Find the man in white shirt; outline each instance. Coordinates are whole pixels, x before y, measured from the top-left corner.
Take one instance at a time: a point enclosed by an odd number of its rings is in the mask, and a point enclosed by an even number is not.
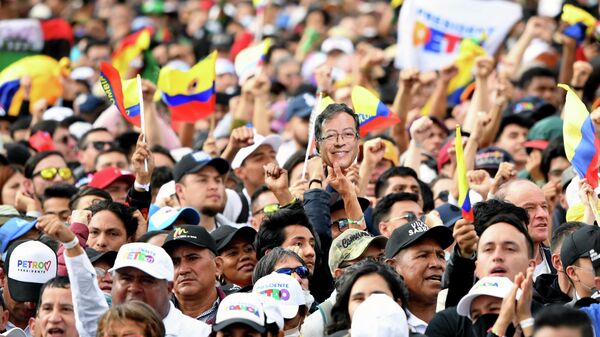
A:
[[[133,300],[140,300],[151,306],[163,319],[167,337],[210,336],[211,330],[208,325],[185,315],[172,304],[170,297],[173,287],[174,266],[168,254],[160,247],[145,243],[130,243],[122,246],[119,250],[114,266],[108,271],[113,273],[112,303],[118,304]],[[37,226],[42,231],[64,244],[65,248],[65,262],[71,283],[72,295],[77,321],[77,327],[80,337],[92,337],[96,335],[98,318],[109,308],[97,283],[95,270],[73,233],[55,216],[45,216],[40,218]],[[80,211],[72,215],[73,221],[85,223],[89,216],[88,211]]]

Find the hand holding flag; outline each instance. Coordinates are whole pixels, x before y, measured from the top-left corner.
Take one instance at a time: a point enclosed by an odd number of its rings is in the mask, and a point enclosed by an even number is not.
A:
[[[464,159],[463,147],[460,126],[457,125],[456,132],[456,137],[454,141],[456,160],[456,174],[458,182],[459,198],[458,205],[461,209],[462,214],[463,218],[470,221],[474,220],[473,210],[472,209],[469,196],[469,188],[466,171],[466,167]]]

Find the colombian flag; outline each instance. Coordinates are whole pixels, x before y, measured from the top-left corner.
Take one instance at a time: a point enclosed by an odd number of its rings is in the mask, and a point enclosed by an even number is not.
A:
[[[172,68],[168,66],[161,69],[158,81],[158,88],[162,93],[162,99],[170,107],[173,121],[182,121],[193,122],[206,117],[214,112],[216,99],[215,90],[215,68],[217,56],[217,52],[215,51],[199,62],[189,70],[185,72]]]
[[[472,80],[472,73],[476,58],[486,54],[485,50],[481,45],[481,41],[471,38],[465,38],[460,43],[458,55],[456,61],[456,65],[458,69],[458,73],[450,82],[448,86],[448,100],[451,105],[456,105],[460,104],[460,98],[462,93]]]
[[[140,100],[139,98],[136,79],[126,80],[122,81],[119,73],[113,66],[103,61],[100,66],[100,82],[103,89],[107,96],[118,109],[125,119],[136,126],[141,128],[140,113]]]
[[[473,222],[474,217],[469,196],[469,189],[466,172],[466,168],[462,144],[462,138],[460,128],[461,127],[457,126],[456,131],[456,137],[454,141],[455,150],[456,156],[456,166],[458,182],[459,194],[458,206],[461,208],[463,218]]]
[[[567,91],[564,108],[565,112],[565,118],[563,128],[564,147],[568,159],[581,178],[584,177],[594,190],[598,185],[598,178],[600,142],[598,138],[589,113],[585,105],[573,91],[570,87],[564,84],[557,85]]]
[[[565,4],[563,7],[563,11],[561,16],[561,20],[569,25],[564,31],[564,34],[575,39],[579,43],[583,41],[586,36],[590,36],[593,32],[596,20],[591,14],[580,8],[570,4]]]
[[[152,33],[152,28],[145,28],[144,29],[126,36],[117,47],[113,53],[112,58],[112,64],[120,74],[126,74],[132,61],[137,57],[141,57],[144,50],[148,49],[150,45]]]
[[[0,85],[0,116],[6,116],[11,106],[14,97],[20,87],[20,79],[13,80],[7,81]]]
[[[264,64],[266,55],[271,45],[271,39],[268,38],[259,44],[245,49],[238,53],[235,59],[235,68],[236,72],[241,84],[256,73],[257,69]]]
[[[355,86],[352,91],[351,97],[353,106],[356,114],[358,115],[360,124],[360,134],[362,138],[371,131],[389,127],[399,122],[399,118],[388,109],[388,107],[369,91],[365,88],[360,86]]]

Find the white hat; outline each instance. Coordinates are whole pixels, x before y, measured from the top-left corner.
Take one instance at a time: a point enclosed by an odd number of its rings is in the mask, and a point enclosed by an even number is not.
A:
[[[195,209],[188,207],[182,208],[178,210],[172,207],[168,206],[164,206],[154,213],[149,219],[148,227],[148,231],[153,231],[162,230],[172,225],[177,219],[181,219],[185,221],[185,224],[194,225],[198,225],[200,219],[200,215]]]
[[[259,295],[251,293],[234,293],[224,298],[220,304],[216,315],[216,319],[215,323],[212,327],[213,331],[220,331],[233,324],[242,324],[250,327],[260,333],[264,333],[266,330],[265,312]]]
[[[457,313],[462,316],[466,316],[471,318],[470,312],[472,301],[479,296],[485,295],[503,299],[511,290],[513,286],[513,282],[509,278],[505,277],[490,276],[481,278],[459,302],[457,306]],[[520,290],[517,293],[517,300],[520,296]]]
[[[169,198],[170,197],[175,194],[176,194],[175,184],[176,183],[172,180],[161,186],[156,196],[156,200],[165,199]]]
[[[332,37],[328,38],[322,43],[321,47],[321,51],[327,54],[332,51],[337,50],[341,51],[346,54],[350,54],[354,53],[354,46],[351,40],[345,37],[338,36],[340,37]]]
[[[1,334],[0,335],[2,337],[26,337],[26,335],[24,331],[22,329],[18,328],[11,328],[13,329],[9,329],[5,332]]]
[[[23,242],[15,246],[10,247],[7,253],[8,265],[8,287],[11,297],[17,301],[22,302],[37,302],[42,284],[57,276],[57,257],[53,250],[42,242],[32,240]]]
[[[356,309],[352,317],[351,332],[352,337],[408,337],[409,331],[406,314],[398,303],[393,300],[389,295],[383,294],[372,294],[362,303]]]
[[[60,122],[64,120],[65,118],[73,116],[74,114],[73,110],[69,108],[65,107],[62,107],[54,106],[46,110],[43,114],[43,120],[54,120]]]
[[[296,279],[288,275],[274,272],[259,279],[254,285],[252,292],[275,300],[279,305],[282,314],[285,319],[290,319],[296,316],[301,305],[306,305],[305,297],[302,288]]]
[[[264,144],[270,145],[276,153],[279,149],[279,148],[283,142],[283,140],[281,136],[274,134],[265,137],[261,135],[255,133],[254,138],[254,144],[240,149],[234,158],[231,164],[231,168],[234,169],[240,168],[245,159],[251,155],[257,148]]]
[[[86,66],[82,66],[76,68],[72,70],[70,74],[70,78],[74,80],[82,80],[86,81],[91,79],[95,74],[95,72],[93,68]]]
[[[157,279],[164,279],[168,281],[173,281],[174,273],[174,268],[172,260],[162,247],[157,246],[147,243],[130,243],[123,245],[119,250],[114,265],[108,272],[116,271],[121,268],[128,267],[136,268]]]
[[[236,75],[235,68],[233,63],[227,59],[223,58],[219,58],[216,60],[215,73],[216,71],[216,76],[224,75],[225,74],[231,74]]]
[[[69,129],[69,133],[78,139],[82,139],[81,138],[87,131],[91,130],[93,126],[89,123],[87,122],[77,121],[70,125],[68,131]]]

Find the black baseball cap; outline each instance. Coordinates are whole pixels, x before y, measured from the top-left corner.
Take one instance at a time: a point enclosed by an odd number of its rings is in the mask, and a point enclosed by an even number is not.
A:
[[[221,226],[216,229],[212,232],[210,234],[216,243],[217,251],[221,252],[235,237],[240,237],[244,239],[250,243],[253,243],[257,232],[253,227],[245,226],[240,228],[236,228],[232,226]]]
[[[344,209],[344,202],[342,198],[338,192],[334,191],[330,193],[330,212],[332,212],[340,209]],[[363,212],[370,206],[370,202],[368,199],[361,197],[357,197],[358,201]]]
[[[85,247],[85,252],[89,259],[92,264],[93,264],[98,261],[102,260],[107,262],[111,267],[113,266],[117,256],[117,252],[116,251],[112,251],[100,252],[92,248],[88,247],[86,249]]]
[[[419,241],[426,238],[432,238],[444,249],[450,246],[454,241],[451,230],[447,227],[442,225],[433,227],[430,227],[420,220],[415,220],[415,221],[399,227],[394,230],[385,247],[385,258],[393,258],[400,250],[405,249],[415,244]]]
[[[162,248],[170,255],[173,249],[182,243],[188,243],[201,248],[205,248],[211,250],[216,255],[218,255],[217,246],[214,240],[204,227],[197,225],[183,225],[177,227],[168,234]]]
[[[594,249],[600,253],[600,248],[595,244],[600,242],[600,228],[592,225],[586,225],[581,228],[568,235],[563,242],[560,253],[561,260],[564,268],[573,264],[578,258],[590,256],[590,250]]]
[[[177,162],[173,170],[174,181],[178,182],[187,174],[197,172],[208,165],[212,166],[222,175],[228,172],[230,167],[229,163],[225,160],[221,158],[212,158],[205,152],[199,151],[185,155],[179,162]]]

